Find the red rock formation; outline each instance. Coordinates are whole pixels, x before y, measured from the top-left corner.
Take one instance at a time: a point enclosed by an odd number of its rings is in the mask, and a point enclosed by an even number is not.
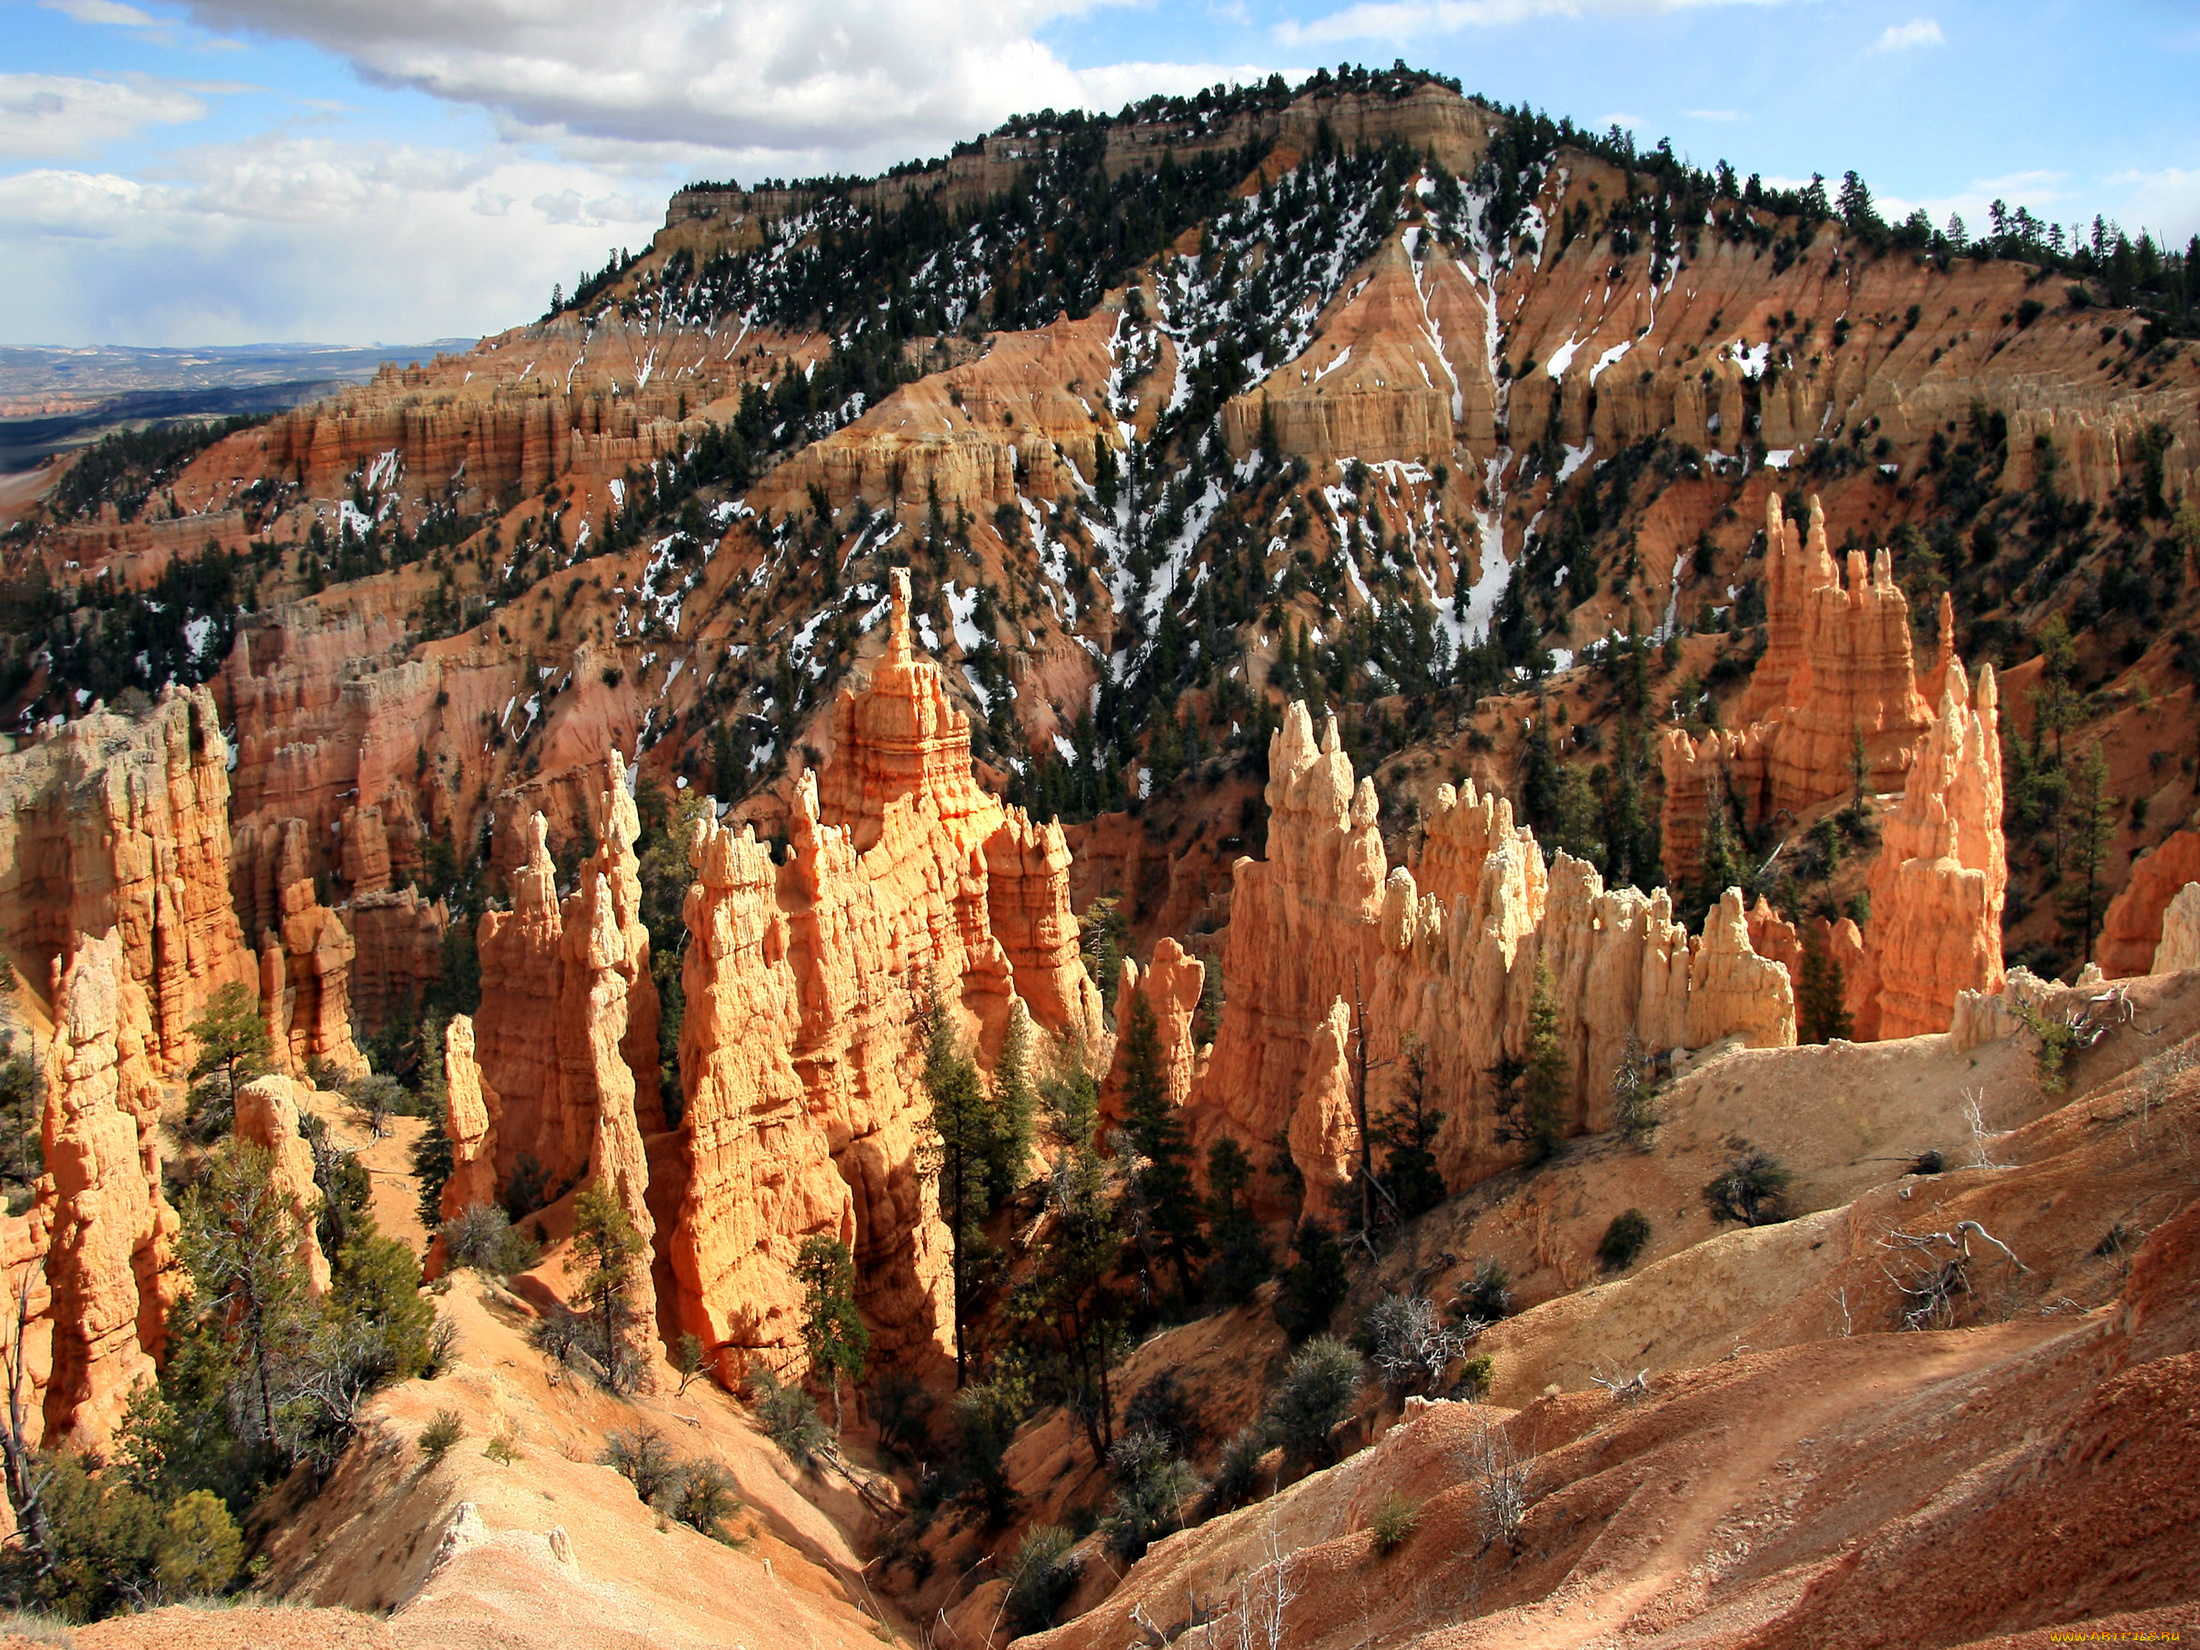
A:
[[[1119,1027],[1125,1023],[1131,1000],[1142,996],[1155,1015],[1164,1090],[1171,1105],[1182,1107],[1191,1095],[1197,1071],[1198,1050],[1192,1033],[1205,979],[1205,965],[1187,955],[1174,937],[1161,940],[1147,969],[1142,973],[1131,958],[1123,961],[1116,1001]],[[1121,1121],[1127,1043],[1119,1036],[1116,1040],[1112,1062],[1102,1088],[1101,1113],[1106,1120]]]
[[[585,1166],[588,1134],[573,1145],[563,1125],[556,1030],[559,1023],[563,971],[561,922],[544,818],[537,813],[522,826],[526,861],[510,878],[511,910],[484,913],[478,931],[483,994],[474,1019],[482,1080],[501,1098],[502,1111],[495,1137],[496,1185],[506,1187],[522,1157],[533,1160],[552,1196]]]
[[[2163,974],[2200,968],[2200,883],[2187,883],[2172,900],[2163,917],[2161,939],[2149,970],[2152,974]]]
[[[1974,694],[1959,662],[1949,666],[1938,717],[1917,751],[1901,801],[1883,821],[1881,847],[1869,877],[1872,916],[1865,934],[1872,997],[1856,1028],[1859,1039],[1900,1037],[1948,1030],[1959,992],[1994,992],[2003,978],[2001,931],[2008,872],[2001,824],[2003,811],[1998,692],[1991,666],[1983,669]]]
[[[648,1254],[654,1246],[655,1228],[647,1200],[648,1164],[636,1115],[636,1078],[621,1047],[629,1031],[629,999],[633,961],[608,878],[599,871],[584,871],[579,889],[564,905],[563,996],[556,1031],[562,1089],[561,1118],[569,1131],[585,1125],[587,1138],[559,1142],[565,1154],[578,1147],[590,1180],[611,1194],[629,1219]],[[658,1313],[653,1280],[645,1267],[630,1296],[639,1322],[654,1326]],[[655,1025],[651,1025],[647,1069],[656,1071]]]
[[[255,969],[230,901],[227,755],[213,696],[201,689],[168,689],[149,712],[135,716],[97,709],[25,749],[0,757],[0,940],[28,979],[45,981],[82,934],[118,934],[128,976],[148,997],[155,1059],[170,1070],[191,1058],[187,1028],[221,985],[254,983]]]
[[[659,1066],[660,1005],[649,965],[649,935],[640,913],[641,891],[638,856],[634,850],[641,828],[625,764],[615,749],[608,754],[604,787],[593,796],[592,821],[600,851],[581,871],[583,888],[600,876],[620,938],[614,963],[623,980],[625,1030],[621,1045],[624,1061],[632,1073],[633,1096],[630,1108],[644,1134],[659,1133],[667,1126]]]
[[[49,1055],[44,1144],[47,1174],[38,1191],[48,1237],[44,1281],[50,1289],[51,1369],[42,1404],[46,1440],[67,1437],[89,1445],[104,1441],[163,1350],[167,1310],[180,1290],[171,1246],[180,1222],[162,1195],[158,1122],[160,1098],[149,1057],[152,1045],[149,1005],[130,972],[126,947],[115,932],[79,944],[58,989],[55,1038]]]
[[[275,1044],[293,1071],[304,1072],[313,1062],[325,1063],[346,1079],[364,1074],[367,1066],[351,1037],[350,973],[357,947],[339,915],[320,903],[310,863],[305,822],[290,818],[272,829],[242,832],[236,859],[247,868],[260,935],[260,983],[263,1006]]]
[[[971,782],[967,723],[945,699],[937,666],[912,656],[905,580],[897,580],[889,646],[865,690],[838,704],[833,764],[797,783],[787,864],[777,866],[752,834],[706,824],[692,849],[681,1068],[688,1092],[680,1130],[688,1182],[668,1241],[679,1325],[703,1338],[729,1372],[752,1356],[785,1360],[800,1298],[787,1270],[804,1236],[823,1231],[853,1244],[863,1306],[888,1354],[947,1351],[946,1241],[919,1158],[924,1122],[917,1007],[936,979],[951,1016],[988,1064],[1019,998],[1041,1031],[1097,1049],[1103,1036],[1098,994],[1079,963],[1060,834],[1038,832]]]
[[[2151,853],[2134,860],[2127,885],[2107,906],[2095,954],[2104,974],[2117,978],[2163,971],[2155,966],[2156,951],[2164,936],[2164,916],[2169,905],[2187,883],[2200,879],[2200,832],[2188,827],[2175,832]]]
[[[1286,1133],[1309,1186],[1337,1183],[1339,1062],[1355,1016],[1364,1013],[1372,1066],[1394,1063],[1408,1033],[1426,1050],[1431,1086],[1449,1114],[1435,1147],[1448,1183],[1457,1189],[1513,1161],[1517,1150],[1499,1141],[1492,1066],[1526,1048],[1528,1013],[1539,964],[1546,966],[1573,1075],[1571,1127],[1606,1126],[1610,1073],[1631,1034],[1652,1052],[1738,1036],[1760,1047],[1794,1042],[1793,993],[1784,967],[1753,952],[1738,893],[1730,893],[1696,942],[1674,923],[1667,895],[1604,889],[1595,868],[1561,854],[1550,867],[1505,800],[1441,788],[1417,869],[1386,868],[1372,783],[1355,784],[1332,723],[1318,749],[1304,705],[1292,705],[1270,747],[1268,862],[1240,861],[1223,966],[1229,990],[1215,1047],[1189,1109],[1200,1146],[1225,1133],[1252,1144]],[[1369,1095],[1371,1110],[1391,1104],[1388,1091]]]
[[[440,1212],[448,1220],[475,1206],[493,1206],[498,1200],[493,1147],[501,1108],[496,1093],[485,1081],[475,1060],[475,1025],[467,1015],[453,1015],[445,1030],[446,1132],[452,1144],[452,1172],[441,1193]]]
[[[1664,731],[1659,752],[1668,785],[1662,821],[1667,876],[1679,885],[1698,875],[1703,821],[1715,771],[1748,822],[1794,816],[1854,789],[1857,740],[1863,741],[1867,779],[1877,791],[1898,785],[1931,714],[1917,687],[1907,601],[1895,584],[1888,552],[1848,553],[1845,580],[1827,546],[1823,513],[1814,497],[1807,539],[1783,517],[1777,492],[1768,492],[1766,528],[1767,648],[1757,665],[1741,709],[1748,724],[1739,732],[1714,732],[1699,743],[1677,728]],[[1949,615],[1944,606],[1941,652],[1934,674],[1947,670]]]
[[[256,1144],[270,1155],[270,1189],[290,1206],[295,1224],[295,1255],[312,1294],[324,1294],[332,1281],[329,1262],[321,1248],[315,1227],[323,1199],[315,1181],[312,1149],[300,1132],[301,1101],[312,1089],[285,1076],[271,1074],[240,1086],[235,1097],[234,1137]]]
[[[409,888],[397,893],[384,892],[356,895],[338,910],[350,931],[356,952],[350,969],[350,996],[354,1022],[370,1037],[418,1011],[424,992],[441,974],[443,937],[450,917],[441,900],[431,903]]]

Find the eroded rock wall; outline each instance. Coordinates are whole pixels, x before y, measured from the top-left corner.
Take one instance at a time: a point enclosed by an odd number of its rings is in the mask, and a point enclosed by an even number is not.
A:
[[[669,1240],[679,1325],[703,1338],[729,1372],[753,1357],[783,1361],[796,1331],[800,1295],[787,1270],[804,1236],[822,1232],[852,1243],[863,1306],[886,1353],[912,1357],[951,1351],[944,1289],[948,1247],[920,1156],[927,1107],[920,1080],[919,1006],[936,986],[956,1027],[988,1069],[1019,999],[1045,1037],[1104,1047],[1099,995],[1079,961],[1059,832],[1039,832],[971,782],[968,722],[947,702],[937,666],[912,654],[905,576],[896,580],[889,646],[867,686],[838,703],[833,767],[798,782],[786,864],[753,838],[707,822],[692,848],[681,1065],[687,1096],[680,1132],[688,1183]]]
[[[146,995],[151,1031],[148,1053],[166,1070],[182,1065],[192,1054],[187,1028],[223,984],[254,985],[257,969],[231,904],[228,757],[213,694],[204,689],[169,689],[143,714],[96,709],[24,749],[0,757],[0,940],[27,979],[46,981],[84,935],[116,934],[128,978]]]
[[[1729,892],[1696,939],[1674,922],[1668,896],[1605,888],[1595,868],[1561,853],[1550,865],[1504,799],[1443,787],[1417,867],[1387,867],[1371,781],[1355,784],[1332,723],[1317,745],[1305,706],[1293,704],[1271,746],[1269,860],[1239,860],[1223,973],[1230,984],[1216,1043],[1190,1104],[1190,1122],[1200,1147],[1227,1133],[1254,1147],[1284,1134],[1309,1190],[1309,1209],[1341,1189],[1342,1129],[1357,1142],[1357,1099],[1339,1113],[1340,1064],[1360,1025],[1367,1033],[1371,1116],[1393,1105],[1405,1039],[1416,1038],[1426,1055],[1431,1104],[1447,1114],[1435,1148],[1448,1184],[1457,1189],[1517,1160],[1518,1147],[1502,1138],[1493,1066],[1525,1051],[1537,970],[1546,968],[1571,1074],[1568,1129],[1595,1129],[1609,1124],[1609,1077],[1631,1035],[1651,1054],[1738,1036],[1753,1046],[1789,1045],[1796,1037],[1792,990],[1785,968],[1753,951],[1739,892]]]

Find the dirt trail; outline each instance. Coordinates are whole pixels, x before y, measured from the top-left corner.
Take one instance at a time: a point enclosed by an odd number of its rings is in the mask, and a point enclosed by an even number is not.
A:
[[[1567,1582],[1539,1603],[1500,1613],[1420,1643],[1470,1650],[1575,1650],[1613,1645],[1632,1635],[1630,1624],[1676,1585],[1713,1580],[1720,1545],[1712,1540],[1721,1525],[1762,1496],[1776,1463],[1806,1447],[1828,1448],[1825,1433],[1864,1430],[1896,1404],[1943,1382],[1976,1373],[2017,1351],[2061,1333],[2022,1323],[1981,1331],[1890,1342],[1888,1351],[1909,1355],[1906,1365],[1892,1356],[1862,1385],[1829,1384],[1805,1400],[1737,1415],[1702,1477],[1695,1478],[1647,1547],[1648,1561],[1629,1575],[1599,1574]]]

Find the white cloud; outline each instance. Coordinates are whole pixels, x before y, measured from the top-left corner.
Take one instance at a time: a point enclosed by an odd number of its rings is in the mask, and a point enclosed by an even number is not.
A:
[[[157,27],[158,20],[140,9],[116,0],[38,0],[41,7],[67,16],[78,22],[95,25],[133,27]]]
[[[848,164],[944,147],[1017,111],[1109,105],[1158,89],[1180,90],[1265,70],[1235,70],[1208,65],[1128,64],[1077,72],[1033,36],[1042,25],[1090,10],[1099,0],[763,0],[631,0],[609,13],[595,0],[316,0],[186,0],[194,20],[206,26],[302,39],[339,54],[371,78],[491,111],[533,134],[774,157],[833,156]]]
[[[540,313],[552,285],[601,264],[609,245],[641,245],[663,213],[662,195],[638,193],[617,173],[550,159],[498,142],[480,151],[275,134],[242,143],[197,146],[171,154],[157,178],[49,166],[0,177],[0,288],[11,295],[5,336],[20,342],[175,344],[302,338],[355,341],[496,331]]]
[[[1666,13],[1729,5],[1778,5],[1784,0],[1365,0],[1305,23],[1287,21],[1276,26],[1276,37],[1288,44],[1314,44],[1367,39],[1410,41],[1427,34],[1520,23],[1543,17]]]
[[[203,118],[208,110],[194,88],[147,78],[114,81],[35,73],[0,73],[0,155],[12,158],[52,158],[84,154],[131,136],[149,125],[189,123]]]
[[[1932,45],[1945,45],[1945,37],[1937,19],[1919,18],[1903,24],[1889,25],[1876,40],[1873,50],[1884,53]]]

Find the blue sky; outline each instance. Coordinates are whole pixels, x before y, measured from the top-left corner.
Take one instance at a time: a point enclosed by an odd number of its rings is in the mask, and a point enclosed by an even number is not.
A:
[[[1021,109],[1117,106],[1130,97],[1342,61],[1407,62],[1458,76],[1469,90],[1672,141],[1689,157],[1789,180],[1859,168],[1888,208],[1981,217],[1995,195],[2065,222],[2102,213],[2182,243],[2200,227],[2200,9],[2156,0],[2023,4],[1898,0],[1307,0],[1302,3],[1108,3],[1104,0],[623,0],[0,0],[0,343],[196,344],[263,341],[408,342],[495,330],[539,314],[552,285],[651,235],[670,189],[690,178],[864,170],[935,153]]]

